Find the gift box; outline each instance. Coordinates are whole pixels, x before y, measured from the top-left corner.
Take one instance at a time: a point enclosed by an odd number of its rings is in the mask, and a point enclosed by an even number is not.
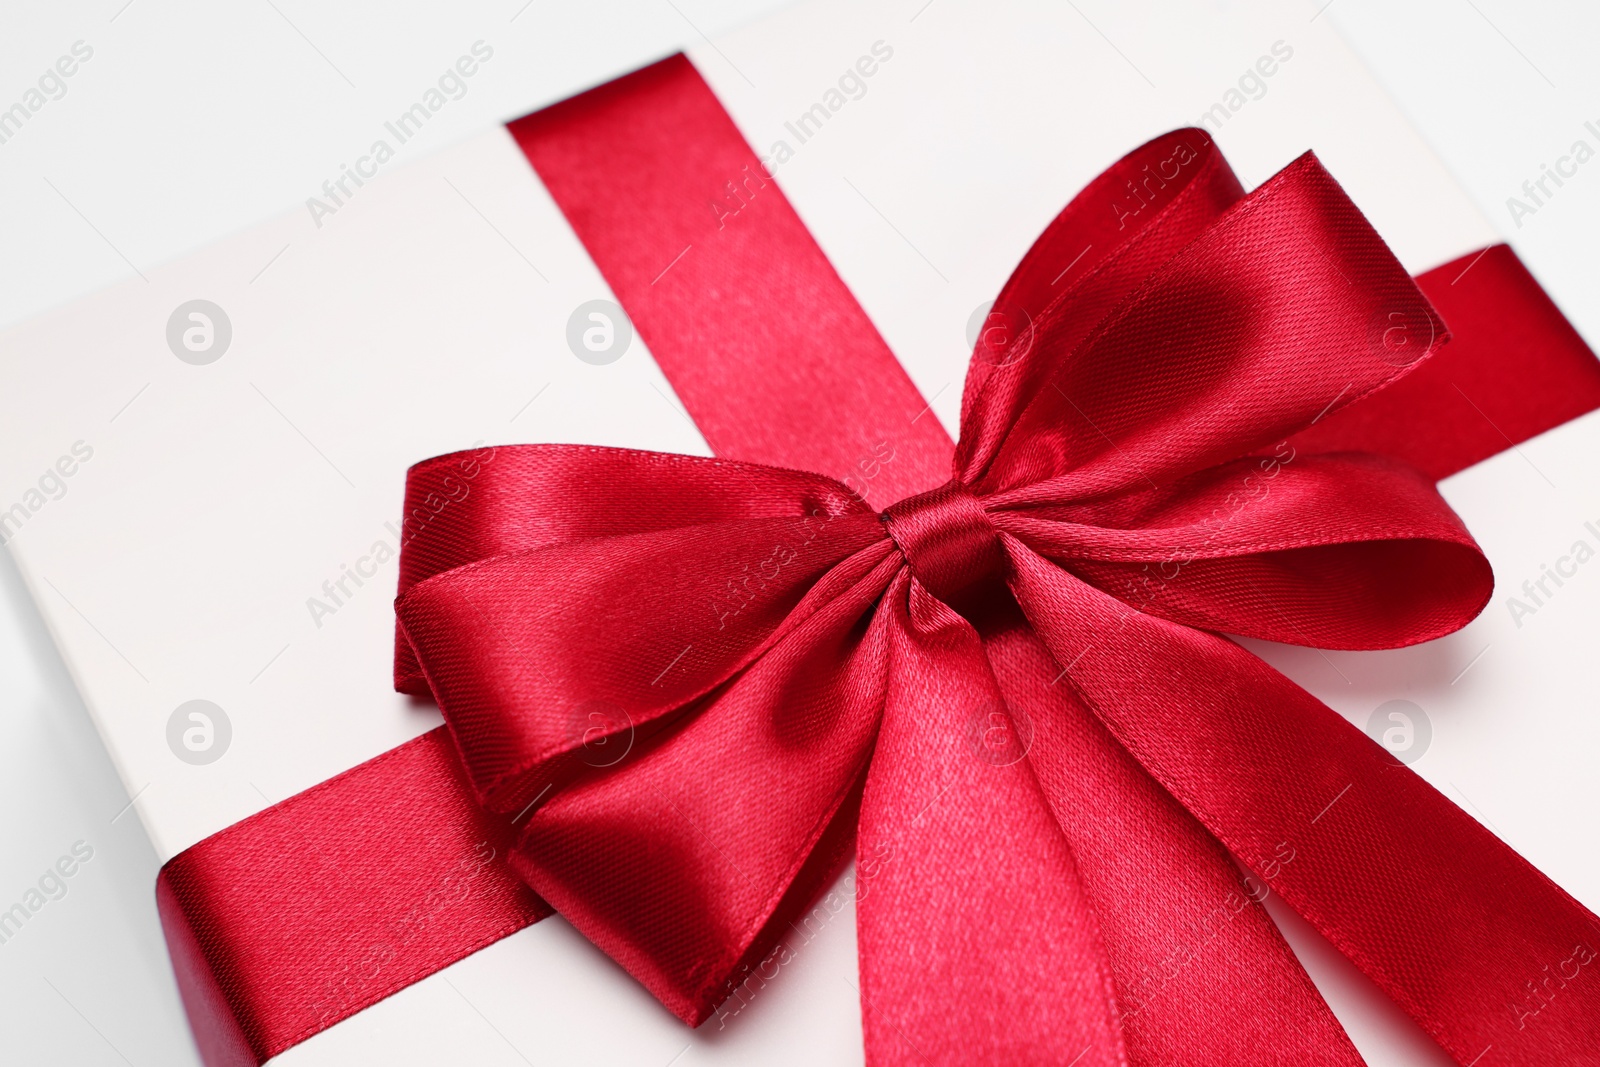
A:
[[[713,451],[679,394],[684,377],[664,374],[582,233],[596,223],[564,214],[534,122],[491,131],[419,162],[380,172],[377,147],[292,213],[11,333],[14,446],[0,461],[17,495],[3,529],[160,854],[166,859],[420,737],[441,723],[429,700],[394,692],[394,605],[403,553],[518,442],[554,442],[710,456]],[[1412,275],[1459,260],[1440,293],[1506,267],[1494,233],[1315,9],[1249,2],[1221,10],[869,5],[811,2],[690,51],[688,60],[760,160],[704,190],[705,240],[657,258],[634,283],[650,287],[720,251],[715,241],[781,192],[927,405],[905,415],[956,432],[970,353],[987,331],[1016,328],[994,299],[1019,259],[1066,202],[1125,154],[1172,128],[1198,127],[1251,189],[1311,148]],[[184,966],[215,951],[205,931],[169,917],[169,933],[203,1053],[214,1063],[439,1062],[859,1062],[864,1054],[855,916],[867,869],[826,872],[776,951],[755,961],[709,1020],[692,1030],[566,921],[508,888],[503,841],[487,827],[479,851],[387,908],[378,939],[352,937],[344,976],[291,992],[303,1023],[252,1049],[217,1018],[259,1038],[256,1019]],[[1440,488],[1488,557],[1500,584],[1484,613],[1456,634],[1391,652],[1322,651],[1242,638],[1246,646],[1371,735],[1582,902],[1600,903],[1600,865],[1575,847],[1597,809],[1582,649],[1600,600],[1585,591],[1585,565],[1600,546],[1591,460],[1597,425],[1584,377],[1528,405],[1465,376],[1451,387],[1505,442],[1480,456],[1465,448]],[[1368,1062],[1449,1062],[1426,1036],[1274,893],[1253,884]],[[272,903],[291,930],[395,842],[311,838]],[[455,936],[456,904],[489,893],[509,903],[457,963],[429,973],[401,973],[416,943]],[[1502,998],[1522,1030],[1564,993],[1537,966]],[[840,445],[861,453],[852,490],[871,497],[901,471],[869,441]],[[408,467],[451,453],[431,500],[401,502]],[[1401,397],[1376,417],[1396,440],[1428,412]],[[696,309],[716,336],[719,298],[735,318],[766,294],[731,292]],[[1189,960],[1205,932],[1152,931]],[[1132,220],[1147,204],[1132,183],[1114,221]],[[660,128],[647,112],[630,135],[645,148]],[[284,857],[254,853],[240,862],[270,872]],[[1400,333],[1396,359],[1430,342]],[[467,811],[455,833],[480,833]],[[416,672],[402,642],[399,673]]]

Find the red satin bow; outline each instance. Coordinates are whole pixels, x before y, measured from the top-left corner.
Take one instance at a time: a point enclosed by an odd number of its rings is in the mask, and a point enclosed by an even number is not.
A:
[[[759,465],[603,448],[539,446],[497,449],[467,495],[418,532],[403,558],[397,685],[436,696],[481,804],[526,819],[511,864],[538,893],[691,1025],[772,977],[763,962],[855,845],[863,1016],[869,1063],[1353,1064],[1361,1061],[1254,897],[1277,891],[1465,1063],[1600,1063],[1597,1005],[1593,916],[1352,726],[1221,633],[1342,650],[1393,647],[1444,636],[1471,620],[1492,592],[1490,566],[1426,476],[1374,454],[1309,454],[1289,438],[1398,377],[1445,339],[1443,323],[1317,160],[1307,154],[1247,197],[1205,135],[1189,130],[1151,141],[1092,184],[1046,229],[1007,284],[970,363],[952,480],[877,512],[862,499],[898,458],[888,442],[862,456],[859,484]],[[458,457],[439,457],[410,471],[407,512],[450,495]],[[1230,853],[1256,874],[1243,884]]]

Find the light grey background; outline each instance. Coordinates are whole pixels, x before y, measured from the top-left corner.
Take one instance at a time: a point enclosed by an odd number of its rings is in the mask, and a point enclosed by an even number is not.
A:
[[[371,139],[374,130],[471,42],[484,38],[497,50],[494,65],[402,151],[407,159],[543,103],[602,72],[700,39],[780,5],[782,0],[612,0],[580,4],[517,0],[430,5],[368,2],[111,0],[74,5],[8,0],[0,17],[0,109],[9,106],[80,39],[95,50],[66,88],[0,148],[0,202],[7,206],[0,246],[0,327],[64,303],[303,202]],[[0,1060],[6,1063],[183,1064],[195,1062],[152,905],[156,861],[9,555],[0,554],[0,911],[21,898],[78,841],[95,851],[55,899],[0,948]],[[1600,158],[1588,163],[1518,227],[1505,203],[1580,137],[1600,144],[1600,79],[1589,53],[1600,38],[1600,8],[1574,0],[1334,0],[1318,15],[1338,24],[1449,166],[1592,342],[1600,342]],[[0,347],[0,419],[4,418],[5,352]]]

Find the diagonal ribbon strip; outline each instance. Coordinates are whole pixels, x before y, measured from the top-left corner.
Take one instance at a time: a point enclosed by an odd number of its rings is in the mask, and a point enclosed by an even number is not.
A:
[[[869,1057],[875,1064],[955,1061],[1122,1063],[1357,1062],[1336,1023],[1233,870],[1221,840],[1387,987],[1463,1063],[1593,1062],[1594,995],[1573,975],[1572,923],[1592,918],[1492,837],[1254,657],[1195,626],[1357,648],[1436,636],[1471,617],[1488,588],[1482,557],[1423,480],[1388,461],[1307,454],[1377,440],[1437,477],[1507,446],[1467,394],[1484,391],[1500,425],[1526,437],[1600,404],[1594,359],[1505,249],[1420,280],[1463,337],[1389,388],[1350,404],[1416,363],[1440,336],[1436,320],[1313,160],[1301,159],[1247,201],[1203,134],[1184,130],[1134,152],[1074,201],[1024,260],[996,306],[1034,324],[999,341],[986,335],[969,376],[956,481],[943,489],[952,450],[892,357],[774,186],[715,240],[707,198],[755,160],[707,88],[678,57],[512,127],[719,455],[820,471],[833,477],[605,450],[510,448],[419,464],[408,484],[408,510],[463,460],[483,466],[468,505],[408,546],[400,616],[428,671],[397,648],[397,685],[437,692],[453,733],[431,734],[195,846],[165,867],[158,897],[180,981],[207,1063],[256,1063],[545,912],[495,864],[512,815],[553,790],[516,845],[512,866],[684,1018],[700,1019],[760,958],[841,857],[860,812],[862,988]],[[621,651],[599,670],[539,617],[581,629],[595,602],[578,573],[626,591]],[[1259,506],[1217,524],[1233,476],[1242,453],[1273,486]],[[302,900],[293,878],[323,870],[322,849],[366,853],[322,899]],[[1500,874],[1486,893],[1447,892],[1439,873],[1476,877],[1470,855]],[[1105,208],[1111,191],[1148,199],[1131,233]],[[1063,272],[1089,227],[1114,251]],[[1429,889],[1393,908],[1391,886],[1431,870]],[[1308,806],[1348,771],[1335,818]],[[1383,803],[1419,813],[1423,825],[1383,824]],[[663,621],[696,631],[680,650],[659,640]],[[1427,433],[1395,427],[1407,411],[1425,412]],[[1243,406],[1216,383],[1257,383]],[[445,910],[439,881],[470,888]],[[877,519],[858,496],[880,504],[913,495]],[[1276,259],[1226,255],[1265,242]],[[533,647],[549,671],[523,670]]]

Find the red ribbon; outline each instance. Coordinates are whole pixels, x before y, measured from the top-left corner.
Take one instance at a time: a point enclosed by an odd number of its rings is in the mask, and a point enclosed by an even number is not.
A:
[[[856,843],[863,1019],[871,1064],[967,1062],[1112,1064],[1359,1063],[1359,1058],[1255,898],[1276,891],[1404,1007],[1462,1064],[1600,1064],[1600,929],[1594,916],[1369,739],[1221,633],[1332,648],[1386,648],[1443,636],[1473,618],[1492,591],[1488,564],[1430,480],[1500,449],[1447,395],[1528,375],[1492,344],[1450,345],[1435,310],[1313,156],[1303,156],[1248,197],[1203,132],[1177,131],[1136,150],[1083,191],[1038,239],[1002,292],[965,384],[960,447],[953,448],[777,188],[763,189],[716,239],[700,201],[754,158],[692,68],[677,58],[517,123],[514,132],[721,458],[713,460],[598,448],[523,446],[436,458],[409,473],[406,511],[431,515],[403,550],[396,685],[438,698],[452,745],[432,734],[200,844],[164,869],[160,900],[185,996],[209,1062],[254,1062],[543,913],[495,861],[466,869],[459,937],[384,927],[385,919],[478,841],[685,1020],[697,1025],[743,984]],[[1520,390],[1524,436],[1600,404],[1594,360],[1504,250],[1458,266],[1494,278],[1499,310],[1538,325],[1537,359],[1563,383],[1554,395]],[[355,841],[381,829],[387,839],[336,897],[287,930],[263,931],[248,909],[327,835]],[[378,935],[392,948],[386,971],[352,978],[348,955]],[[1427,435],[1382,417],[1397,400],[1432,417]],[[1390,457],[1330,449],[1395,436]],[[427,838],[421,875],[399,858]]]

